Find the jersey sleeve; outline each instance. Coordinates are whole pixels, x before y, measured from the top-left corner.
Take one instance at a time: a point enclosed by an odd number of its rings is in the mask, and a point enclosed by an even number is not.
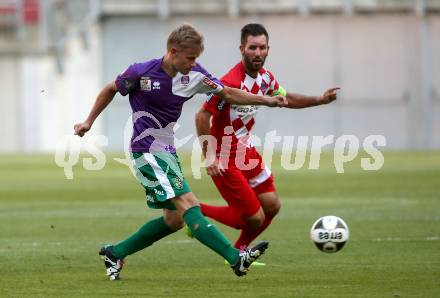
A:
[[[136,68],[136,64],[132,64],[122,73],[117,76],[115,80],[116,85],[119,93],[124,96],[139,88],[139,81],[140,77],[137,72],[135,68]]]
[[[208,111],[213,115],[215,116],[219,115],[224,105],[224,101],[218,96],[213,94],[211,94],[205,102],[204,101],[203,108]]]
[[[223,90],[224,86],[222,82],[213,76],[206,70],[201,66],[197,64],[197,70],[202,75],[198,76],[199,78],[199,82],[197,86],[196,93],[203,94],[213,94],[221,92]]]
[[[203,108],[205,109],[215,116],[219,115],[222,111],[226,103],[223,99],[216,95],[212,94],[212,95],[208,97],[208,98],[205,103],[204,101]],[[227,86],[233,88],[240,88],[240,81],[235,73],[232,74],[232,76],[230,72],[221,78],[221,82],[223,86]]]
[[[271,96],[278,96],[276,95],[286,96],[287,94],[286,90],[282,87],[271,72],[269,72],[269,74],[271,81],[267,94]]]

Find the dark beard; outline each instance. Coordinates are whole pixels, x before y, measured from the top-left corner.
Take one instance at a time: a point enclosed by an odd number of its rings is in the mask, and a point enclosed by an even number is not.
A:
[[[262,60],[261,65],[261,67],[254,65],[254,63],[247,58],[245,56],[244,60],[246,68],[250,71],[252,71],[256,72],[260,70],[264,65],[265,59],[260,59]]]

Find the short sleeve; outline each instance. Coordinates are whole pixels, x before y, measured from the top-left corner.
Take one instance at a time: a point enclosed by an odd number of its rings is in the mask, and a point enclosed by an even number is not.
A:
[[[197,87],[196,93],[214,94],[222,91],[224,87],[223,83],[218,79],[213,76],[205,69],[200,65],[198,64],[194,70],[200,73],[199,78],[199,83]]]
[[[119,93],[124,96],[139,88],[139,76],[135,69],[136,64],[131,64],[124,72],[117,76],[115,82]]]
[[[207,76],[205,76],[202,80],[200,90],[199,88],[198,93],[204,93],[208,94],[212,93],[214,94],[218,93],[222,91],[224,87],[222,83],[217,79],[213,77]]]
[[[208,97],[207,101],[203,104],[203,108],[208,111],[213,115],[217,116],[222,110],[225,103],[219,96],[212,94]]]
[[[269,72],[267,72],[270,78],[270,82],[269,89],[267,93],[268,95],[273,96],[279,95],[286,96],[286,90],[281,86],[272,73],[268,71]]]

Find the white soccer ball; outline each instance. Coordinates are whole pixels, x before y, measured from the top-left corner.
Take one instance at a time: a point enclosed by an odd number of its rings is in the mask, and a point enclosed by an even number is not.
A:
[[[344,220],[336,216],[324,216],[315,221],[311,229],[311,239],[320,250],[327,253],[333,253],[341,250],[349,238],[349,230],[347,225]]]

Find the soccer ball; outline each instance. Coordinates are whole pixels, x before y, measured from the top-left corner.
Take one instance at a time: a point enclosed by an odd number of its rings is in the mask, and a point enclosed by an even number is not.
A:
[[[311,229],[311,239],[317,247],[319,249],[324,252],[329,253],[333,253],[341,250],[349,238],[349,230],[347,224],[340,218],[336,216],[324,216],[315,221]]]

